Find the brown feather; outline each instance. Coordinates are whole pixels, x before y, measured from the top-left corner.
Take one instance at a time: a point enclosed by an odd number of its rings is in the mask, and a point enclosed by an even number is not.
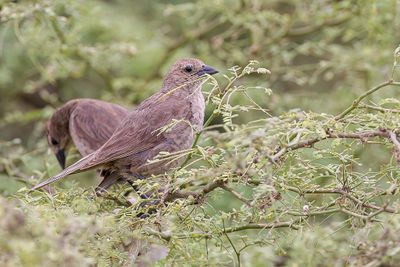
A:
[[[84,156],[89,154],[101,147],[111,136],[121,122],[129,113],[126,109],[114,104],[102,101],[87,99],[82,99],[73,111],[70,118],[69,125],[71,137],[74,143],[77,147],[80,153]]]
[[[164,172],[179,163],[167,164],[162,162],[157,164],[148,164],[148,160],[152,159],[162,151],[171,152],[177,152],[191,147],[194,137],[193,127],[201,128],[204,116],[204,99],[200,89],[204,79],[195,74],[206,71],[217,72],[197,59],[183,59],[174,64],[166,76],[162,89],[142,103],[124,119],[107,142],[97,150],[72,165],[57,175],[35,186],[31,190],[37,189],[71,174],[101,166],[107,168],[129,179],[144,175],[158,174]],[[160,129],[172,123],[174,119],[179,122],[169,129],[161,133]]]

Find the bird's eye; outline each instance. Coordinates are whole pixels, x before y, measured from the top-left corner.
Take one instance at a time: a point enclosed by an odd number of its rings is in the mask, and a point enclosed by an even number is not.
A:
[[[185,66],[184,70],[188,73],[192,72],[193,68],[193,66],[192,65],[189,65]]]
[[[51,144],[53,145],[57,145],[60,143],[58,141],[53,138],[51,138]]]

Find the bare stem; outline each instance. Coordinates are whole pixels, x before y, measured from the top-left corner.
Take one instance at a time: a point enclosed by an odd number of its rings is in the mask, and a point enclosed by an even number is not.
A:
[[[329,130],[326,132],[326,136],[322,137],[318,137],[299,142],[288,146],[283,148],[276,153],[272,156],[267,156],[272,163],[276,163],[283,155],[289,152],[297,149],[310,147],[316,143],[328,139],[335,139],[339,138],[346,139],[358,139],[365,142],[369,138],[376,137],[380,137],[389,138],[389,132],[383,129],[382,130],[368,131],[361,132],[357,133],[344,133],[346,132],[335,133]]]
[[[199,201],[205,195],[214,190],[218,188],[223,188],[223,187],[225,183],[226,182],[221,179],[217,179],[209,183],[204,186],[198,191],[177,190],[165,192],[166,196],[164,198],[166,203],[167,202],[171,202],[177,199],[192,197],[196,199],[196,201]]]
[[[383,209],[383,211],[391,213],[398,213],[398,211],[393,208],[388,207],[386,206],[382,207],[375,205],[366,203],[350,194],[346,191],[341,189],[311,189],[301,190],[295,187],[289,186],[284,187],[290,191],[295,192],[301,195],[306,194],[339,194],[364,207],[376,210],[380,210]]]
[[[392,80],[390,80],[380,84],[373,88],[367,91],[366,92],[355,99],[352,104],[341,113],[335,117],[335,120],[339,120],[342,119],[351,112],[358,107],[358,106],[363,99],[377,91],[381,89],[390,85],[399,86],[400,86],[400,82],[395,82]]]
[[[400,109],[395,109],[383,108],[378,106],[374,106],[361,103],[358,106],[358,108],[362,108],[374,110],[386,113],[400,113]]]
[[[149,235],[157,236],[169,242],[173,238],[177,239],[198,238],[206,238],[215,237],[215,235],[236,232],[246,230],[256,230],[271,229],[286,228],[290,228],[296,230],[300,228],[297,224],[301,220],[295,220],[293,221],[280,222],[268,223],[251,223],[239,226],[235,226],[226,228],[219,232],[214,233],[208,232],[196,232],[184,234],[165,233],[153,230],[154,229],[145,229],[145,233]]]
[[[249,200],[244,197],[239,193],[232,188],[226,184],[224,184],[220,187],[223,189],[231,193],[238,199],[243,202],[249,207],[253,207],[252,206]]]

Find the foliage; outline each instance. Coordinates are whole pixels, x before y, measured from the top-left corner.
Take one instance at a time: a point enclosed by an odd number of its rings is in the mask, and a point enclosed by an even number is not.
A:
[[[169,255],[155,265],[190,266],[226,265],[245,266],[344,266],[395,266],[399,258],[399,204],[400,124],[399,77],[398,72],[399,48],[393,53],[399,21],[395,16],[396,1],[319,1],[317,5],[300,1],[206,1],[165,4],[155,1],[134,1],[144,5],[135,11],[130,1],[51,1],[42,0],[1,3],[1,49],[0,84],[4,132],[0,152],[1,189],[0,222],[0,262],[6,266],[51,266],[63,264],[70,266],[130,266],[135,260],[138,249],[142,250],[141,261],[151,256],[143,251],[152,244],[164,244]],[[147,205],[126,185],[117,185],[103,198],[95,197],[91,189],[84,189],[71,179],[49,191],[27,193],[31,185],[58,171],[55,161],[46,149],[45,139],[40,136],[43,122],[57,105],[70,98],[95,97],[127,105],[138,102],[155,91],[166,68],[175,58],[188,55],[199,57],[211,65],[219,65],[221,70],[234,66],[215,79],[210,76],[205,92],[208,109],[207,120],[192,149],[175,154],[162,154],[156,160],[187,158],[182,166],[168,174],[136,182],[143,192],[154,191],[159,204]]]

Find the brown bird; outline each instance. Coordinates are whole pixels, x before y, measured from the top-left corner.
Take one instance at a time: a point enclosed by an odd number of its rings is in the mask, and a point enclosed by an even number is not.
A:
[[[75,99],[68,102],[54,112],[46,125],[47,140],[49,145],[56,157],[61,167],[64,169],[65,165],[67,151],[71,144],[71,140],[83,157],[95,151],[103,145],[111,136],[117,127],[125,117],[129,114],[128,110],[118,105],[102,101],[91,99]]]
[[[100,187],[107,187],[117,181],[121,176],[130,181],[140,178],[163,173],[170,169],[179,165],[184,159],[165,162],[149,162],[162,152],[173,153],[190,148],[193,143],[195,130],[201,129],[203,124],[205,104],[201,90],[201,86],[204,82],[207,74],[211,75],[218,72],[197,59],[183,59],[176,62],[166,75],[161,90],[144,101],[124,119],[107,142],[97,150],[67,168],[62,172],[35,186],[30,190],[35,190],[71,174],[80,172],[101,166],[104,169],[108,169],[109,174],[100,185]]]

